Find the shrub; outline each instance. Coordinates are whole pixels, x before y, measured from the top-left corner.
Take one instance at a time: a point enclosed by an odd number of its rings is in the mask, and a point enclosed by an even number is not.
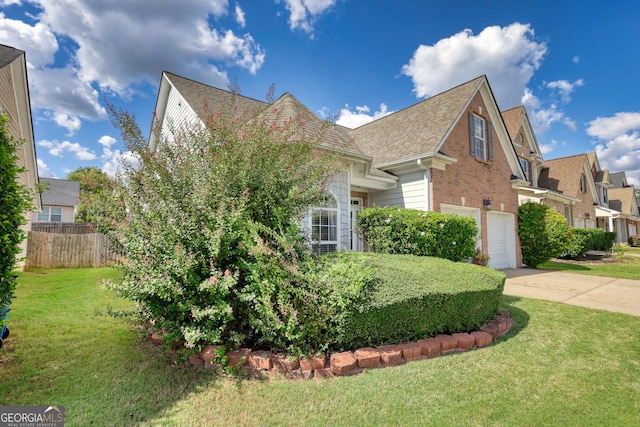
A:
[[[632,235],[634,236],[630,236],[628,240],[628,244],[633,247],[640,247],[640,235]]]
[[[18,183],[18,177],[25,169],[18,166],[17,147],[19,143],[10,136],[7,129],[8,117],[0,113],[0,189],[0,245],[0,312],[4,306],[11,303],[14,293],[17,276],[16,266],[21,249],[20,244],[26,236],[20,226],[26,223],[25,213],[32,209],[31,194],[26,187]]]
[[[365,253],[353,253],[349,256],[368,259],[374,269],[376,279],[373,286],[365,288],[365,301],[356,309],[352,310],[339,341],[341,349],[349,349],[410,341],[435,335],[439,333],[452,333],[476,329],[493,318],[498,308],[506,277],[502,272],[469,264],[453,262],[439,258]]]
[[[571,238],[571,231],[564,216],[553,209],[545,205],[529,202],[520,206],[519,215],[519,228],[518,232],[520,237],[523,263],[530,267],[534,268],[540,264],[552,258],[557,257],[564,253]]]
[[[115,226],[111,235],[125,251],[126,258],[121,267],[124,272],[122,282],[112,285],[120,294],[138,303],[143,317],[153,323],[156,329],[166,331],[165,340],[186,342],[187,347],[197,349],[208,344],[223,343],[230,347],[245,344],[303,352],[320,345],[331,332],[334,301],[342,301],[328,282],[307,279],[310,253],[301,236],[296,219],[322,196],[322,190],[336,169],[338,153],[323,151],[317,145],[321,134],[311,135],[296,121],[263,120],[258,116],[239,111],[231,103],[220,111],[213,111],[205,127],[174,128],[152,154],[133,117],[110,107],[113,122],[121,130],[128,149],[134,153],[137,163],[124,165],[115,193],[117,200],[110,210]]]
[[[393,207],[376,207],[363,210],[360,214],[358,224],[371,250],[378,253],[397,254],[411,254],[421,256],[431,256],[448,259],[454,261],[462,261],[473,257],[476,242],[477,230],[475,220],[469,217]]]

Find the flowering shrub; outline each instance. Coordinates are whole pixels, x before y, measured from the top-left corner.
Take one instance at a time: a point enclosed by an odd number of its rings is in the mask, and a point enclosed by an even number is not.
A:
[[[358,224],[372,251],[380,253],[397,254],[410,254],[422,256],[431,256],[448,259],[455,261],[462,261],[473,257],[477,232],[476,224],[473,218],[450,214],[446,214],[394,207],[375,207],[366,209],[360,213]]]
[[[112,121],[122,132],[123,140],[139,161],[125,166],[118,182],[112,220],[116,225],[111,235],[126,252],[122,281],[112,285],[120,294],[137,302],[143,318],[164,332],[166,342],[185,342],[188,348],[198,349],[205,345],[223,343],[230,347],[246,344],[296,351],[319,350],[334,312],[325,308],[337,291],[326,282],[318,280],[309,260],[311,256],[296,222],[297,218],[322,196],[322,189],[336,170],[338,153],[320,150],[317,143],[323,134],[307,132],[302,124],[290,119],[282,120],[272,115],[266,120],[239,110],[231,104],[212,113],[204,126],[171,126],[165,136],[159,128],[154,129],[161,142],[152,153],[133,118],[125,112],[110,107]]]

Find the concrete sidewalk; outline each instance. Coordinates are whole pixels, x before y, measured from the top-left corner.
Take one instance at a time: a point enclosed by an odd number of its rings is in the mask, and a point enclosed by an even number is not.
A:
[[[527,269],[505,269],[504,271],[507,275],[504,294],[508,295],[556,301],[579,306],[629,314],[640,317],[640,280],[622,279],[585,275],[564,272]]]

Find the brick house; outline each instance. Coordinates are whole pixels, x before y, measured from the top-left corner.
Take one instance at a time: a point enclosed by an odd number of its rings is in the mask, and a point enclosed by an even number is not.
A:
[[[344,168],[333,180],[326,193],[331,203],[319,208],[313,208],[302,221],[318,252],[337,250],[363,250],[363,244],[354,227],[359,210],[371,206],[395,206],[466,215],[475,218],[479,229],[478,248],[490,255],[490,266],[497,268],[517,267],[522,264],[517,233],[518,189],[527,183],[486,76],[481,76],[472,80],[356,129],[332,126],[323,135],[322,149],[341,149]],[[149,142],[152,147],[169,137],[171,126],[182,123],[204,123],[207,114],[229,102],[230,93],[165,71],[162,75],[156,104],[154,124]],[[312,130],[322,125],[322,121],[290,94],[286,94],[271,104],[236,95],[233,100],[239,111],[252,111],[260,117],[302,117],[306,127]]]
[[[544,169],[548,167],[544,160],[524,106],[519,106],[502,112],[502,116],[512,141],[513,146],[528,184],[518,188],[518,194],[519,204],[531,202],[548,205],[566,217],[569,224],[573,225],[573,208],[581,200],[549,188],[544,188],[540,183],[540,177]]]
[[[630,236],[639,234],[640,230],[640,212],[638,200],[636,196],[635,189],[632,185],[628,184],[625,172],[610,173],[610,178],[611,186],[608,192],[610,208],[618,212],[618,216],[613,231],[617,231],[617,242],[626,242]]]

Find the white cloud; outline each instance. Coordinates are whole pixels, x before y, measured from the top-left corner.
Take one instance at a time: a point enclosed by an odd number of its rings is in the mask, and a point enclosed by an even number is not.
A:
[[[41,140],[36,145],[46,148],[51,155],[57,157],[63,157],[64,152],[70,152],[74,154],[77,159],[87,161],[96,159],[96,155],[87,148],[78,143],[74,143],[67,141],[60,142],[56,140],[51,141],[49,140]]]
[[[578,64],[580,60],[580,57],[579,56],[575,56],[572,59],[572,61],[574,64]]]
[[[290,13],[289,23],[292,30],[294,30],[298,28],[309,34],[313,34],[313,27],[319,16],[335,5],[336,0],[275,0],[276,3],[284,2],[286,8]]]
[[[547,51],[546,43],[536,41],[534,31],[528,24],[515,23],[505,27],[491,26],[483,29],[478,35],[474,35],[471,30],[467,29],[431,45],[420,45],[409,62],[402,69],[402,73],[412,78],[414,91],[418,97],[429,97],[483,74],[487,75],[501,109],[508,108],[518,104],[523,95],[526,86],[535,72],[540,66],[543,58]]]
[[[576,87],[584,86],[584,79],[579,79],[572,83],[566,80],[560,80],[546,83],[546,87],[548,88],[557,90],[561,96],[562,102],[567,103],[571,102],[571,94]]]
[[[548,154],[552,152],[556,147],[558,145],[558,141],[552,139],[550,143],[546,144],[540,144],[539,146],[541,153],[543,156]]]
[[[151,8],[146,0],[133,0],[126,2],[98,2],[90,0],[32,0],[40,10],[33,25],[7,18],[0,12],[0,40],[27,52],[33,109],[49,111],[48,117],[53,120],[66,116],[69,120],[61,120],[60,124],[71,132],[79,119],[103,120],[107,115],[99,100],[101,95],[116,95],[126,100],[144,83],[156,84],[161,70],[167,69],[206,83],[224,87],[228,81],[227,75],[220,67],[236,66],[254,73],[264,64],[265,52],[250,34],[236,35],[230,30],[223,30],[220,20],[229,14],[228,0],[193,0],[187,3],[170,0],[157,0]],[[64,51],[58,48],[62,38],[67,40]]]
[[[244,28],[246,25],[246,19],[245,14],[240,5],[236,3],[235,8],[235,15],[236,21],[241,28]]]
[[[610,117],[599,117],[587,123],[587,133],[591,136],[597,138],[596,152],[603,168],[615,172],[625,171],[627,176],[635,180],[640,177],[640,112],[619,112]]]
[[[382,103],[377,111],[372,114],[368,114],[371,109],[367,106],[356,106],[354,111],[351,110],[348,104],[341,110],[336,124],[350,128],[356,128],[363,125],[390,114],[394,111],[388,111],[386,104]]]
[[[105,148],[101,157],[103,162],[101,170],[111,177],[114,177],[123,170],[123,165],[135,166],[139,164],[139,160],[134,153],[130,151],[112,150]]]
[[[630,131],[640,129],[640,112],[619,112],[611,117],[599,117],[587,123],[587,133],[591,136],[593,136],[603,140],[609,139],[613,139],[620,135],[624,134]]]
[[[45,177],[52,178],[57,178],[56,174],[51,171],[48,166],[44,161],[37,157],[37,161],[38,175],[41,178]]]
[[[103,135],[98,141],[103,147],[105,149],[110,149],[113,145],[117,143],[116,139],[110,136],[106,135]]]
[[[54,117],[55,122],[61,127],[67,128],[68,132],[67,136],[73,136],[73,134],[81,128],[81,122],[79,118],[75,116],[70,116],[66,114],[62,113],[57,113]]]

